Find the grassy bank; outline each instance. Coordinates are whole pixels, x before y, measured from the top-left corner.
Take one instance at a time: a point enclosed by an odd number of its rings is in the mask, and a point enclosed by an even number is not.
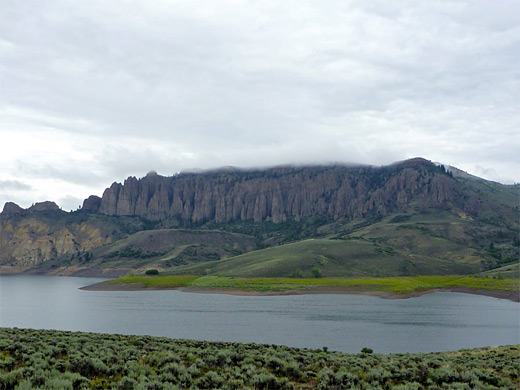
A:
[[[501,291],[518,292],[520,288],[520,279],[503,279],[483,278],[464,276],[433,276],[366,278],[240,278],[216,276],[158,276],[128,276],[103,282],[97,286],[101,289],[107,287],[161,288],[175,288],[184,287],[251,291],[256,292],[280,292],[295,291],[312,293],[314,291],[340,291],[381,292],[399,295],[413,294],[436,289],[463,289],[487,291]]]
[[[109,389],[290,389],[340,389],[344,388],[367,389],[506,389],[518,388],[520,364],[518,358],[520,351],[519,346],[493,347],[442,353],[382,355],[369,353],[351,354],[268,345],[181,340],[144,336],[131,336],[22,329],[0,328],[0,389]]]
[[[100,283],[100,285],[109,285],[125,287],[126,286],[133,286],[147,288],[177,288],[191,285],[195,280],[201,278],[197,276],[192,276],[182,275],[180,276],[126,276]]]

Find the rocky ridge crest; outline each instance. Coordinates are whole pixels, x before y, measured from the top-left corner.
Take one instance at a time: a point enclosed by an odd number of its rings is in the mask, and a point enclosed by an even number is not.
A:
[[[130,177],[123,183],[114,183],[105,190],[101,198],[91,197],[84,202],[83,209],[107,215],[135,215],[154,221],[172,218],[179,220],[183,225],[200,224],[207,222],[224,223],[235,221],[251,220],[255,222],[270,221],[278,223],[290,220],[300,220],[319,215],[332,219],[364,217],[371,214],[383,215],[415,200],[421,200],[429,205],[439,207],[455,200],[458,192],[456,183],[448,174],[441,175],[438,168],[429,161],[419,158],[385,167],[349,166],[281,167],[263,170],[212,171],[200,174],[181,174],[170,177],[148,175],[141,179]],[[469,204],[463,204],[464,211],[471,213],[477,211]]]

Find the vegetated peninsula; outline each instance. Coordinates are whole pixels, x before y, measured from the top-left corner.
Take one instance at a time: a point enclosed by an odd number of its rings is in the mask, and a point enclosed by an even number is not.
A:
[[[355,165],[285,166],[266,169],[220,169],[196,173],[180,173],[168,178],[152,173],[140,179],[131,176],[123,184],[115,183],[105,190],[102,197],[89,196],[78,211],[65,212],[52,202],[38,203],[24,210],[13,203],[7,203],[1,214],[0,272],[113,277],[155,270],[161,273],[236,278],[327,278],[406,277],[422,275],[475,275],[485,278],[519,278],[519,211],[520,186],[495,183],[472,176],[455,168],[437,165],[420,157],[381,167]]]
[[[343,278],[282,278],[272,277],[266,278],[244,277],[174,275],[159,276],[133,275],[108,280],[80,288],[84,290],[97,291],[134,291],[175,289],[188,292],[203,293],[218,293],[234,295],[290,295],[313,294],[355,294],[374,295],[384,298],[395,299],[410,298],[437,291],[461,292],[488,296],[520,302],[520,281],[516,278],[489,278],[456,275],[446,276],[383,277]]]
[[[116,335],[43,330],[0,328],[0,366],[0,388],[38,388],[61,389],[107,388],[130,389],[138,388],[159,389],[345,389],[514,389],[519,387],[519,346],[490,347],[452,352],[380,355],[365,346],[359,354],[346,354],[329,351],[325,348],[318,350],[292,348],[284,346],[168,339],[160,337]]]

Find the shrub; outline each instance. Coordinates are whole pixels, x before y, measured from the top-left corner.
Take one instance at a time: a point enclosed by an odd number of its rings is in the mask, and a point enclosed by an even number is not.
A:
[[[420,384],[416,382],[412,382],[410,383],[403,384],[401,385],[393,386],[393,389],[396,390],[419,390],[422,388],[421,384]]]
[[[447,389],[510,389],[518,387],[518,360],[519,346],[496,347],[431,354],[398,354],[390,355],[370,354],[372,349],[364,348],[363,354],[351,355],[332,351],[296,349],[282,346],[166,339],[147,336],[108,335],[37,330],[0,328],[0,390],[37,388],[94,389],[178,390],[183,389],[263,389],[284,390],[298,388],[336,389],[351,388],[368,389],[372,388],[410,390],[442,388]]]
[[[297,380],[302,377],[302,373],[299,366],[296,362],[293,361],[285,366],[285,374],[290,378]]]
[[[204,376],[195,381],[195,385],[199,388],[202,389],[209,389],[220,388],[224,381],[223,380],[217,372],[213,371],[208,371]]]
[[[41,388],[46,389],[52,390],[54,389],[67,390],[71,390],[76,389],[79,387],[74,387],[73,383],[69,380],[64,378],[52,378],[48,380],[47,380],[44,387]]]
[[[23,380],[16,386],[16,390],[31,390],[34,388],[33,385],[30,380]],[[72,389],[72,387],[58,387],[60,388],[69,389],[69,388]]]
[[[335,385],[335,380],[334,373],[330,368],[326,367],[321,370],[318,374],[318,382],[317,389],[323,390],[328,389]]]
[[[136,387],[137,383],[135,379],[126,376],[124,377],[123,377],[119,383],[118,388],[118,389],[123,390],[132,390]]]
[[[16,362],[15,359],[9,356],[1,360],[0,361],[0,369],[2,369],[8,371],[14,368]]]
[[[323,275],[321,269],[317,267],[313,267],[311,270],[311,275],[315,278],[321,278]]]
[[[245,384],[243,379],[232,379],[228,381],[227,382],[227,388],[231,389],[232,390],[241,390],[245,388]]]
[[[432,377],[432,378],[437,384],[450,383],[457,382],[460,378],[460,374],[454,370],[450,368],[445,367],[441,367],[433,372]]]
[[[181,373],[185,371],[179,364],[175,363],[167,363],[161,368],[160,373],[165,376],[172,379],[174,378],[178,378],[179,377]],[[173,380],[174,384],[177,381]]]
[[[231,359],[229,351],[225,350],[218,353],[216,357],[216,365],[219,367],[223,367],[230,364],[231,363]]]
[[[272,371],[276,373],[281,373],[283,370],[284,366],[284,362],[281,360],[275,357],[274,357],[267,359],[267,367]]]
[[[107,374],[109,370],[105,363],[100,360],[96,358],[83,357],[83,358],[71,361],[70,364],[71,371],[76,372],[85,377],[95,378]]]
[[[373,368],[369,370],[366,374],[366,379],[370,382],[374,382],[378,383],[382,385],[386,383],[390,379],[391,375],[388,371],[380,367],[376,368]]]
[[[158,275],[159,273],[160,272],[156,269],[149,269],[145,271],[145,275]]]
[[[279,380],[273,375],[261,373],[253,376],[251,382],[255,389],[264,390],[288,390],[293,388],[292,385],[288,382],[287,378],[283,378]]]
[[[90,386],[90,381],[86,378],[78,374],[74,373],[66,373],[62,376],[72,382],[72,386],[75,390],[80,389],[88,389]]]

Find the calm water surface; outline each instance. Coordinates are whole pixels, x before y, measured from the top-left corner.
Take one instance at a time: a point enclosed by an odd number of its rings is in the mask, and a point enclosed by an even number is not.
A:
[[[441,351],[495,345],[520,344],[520,303],[476,295],[454,293],[435,293],[404,300],[392,300],[360,295],[312,295],[257,297],[186,293],[178,291],[135,291],[113,292],[83,291],[77,288],[103,280],[100,279],[41,276],[0,276],[0,326],[163,336],[178,338],[282,344],[297,347],[320,348],[326,346],[330,349],[356,353],[364,347],[369,347],[380,353]]]

